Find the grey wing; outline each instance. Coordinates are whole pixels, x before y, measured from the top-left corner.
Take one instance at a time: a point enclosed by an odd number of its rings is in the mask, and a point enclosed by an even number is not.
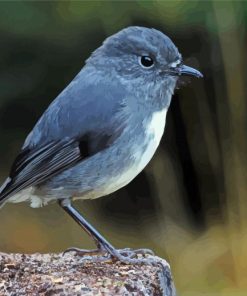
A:
[[[124,106],[124,92],[120,85],[113,85],[110,90],[107,85],[102,83],[94,84],[83,84],[79,77],[61,93],[49,107],[43,115],[27,138],[21,151],[14,162],[11,169],[9,177],[0,190],[0,204],[13,195],[23,189],[43,182],[62,171],[110,146],[121,134],[125,125],[125,120],[122,110]]]

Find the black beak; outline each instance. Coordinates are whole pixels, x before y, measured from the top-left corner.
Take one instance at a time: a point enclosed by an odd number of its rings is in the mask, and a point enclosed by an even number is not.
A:
[[[181,76],[182,75],[190,76],[194,76],[198,78],[202,78],[203,77],[202,73],[195,69],[191,67],[184,65],[180,65],[182,66],[178,66],[177,71],[177,75]]]

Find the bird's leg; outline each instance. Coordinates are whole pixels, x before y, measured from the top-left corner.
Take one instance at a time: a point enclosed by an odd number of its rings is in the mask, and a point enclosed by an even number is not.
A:
[[[59,200],[59,205],[77,222],[90,237],[92,237],[98,249],[88,250],[76,248],[73,247],[66,250],[65,253],[70,251],[74,251],[78,254],[83,255],[91,255],[99,253],[107,253],[107,252],[111,254],[115,249],[93,226],[86,221],[83,217],[71,204],[70,200],[65,199],[60,201]]]
[[[75,251],[79,255],[91,255],[100,253],[104,255],[104,260],[109,259],[109,254],[112,259],[118,260],[127,264],[157,264],[157,260],[146,258],[133,258],[140,254],[144,255],[149,254],[153,255],[153,252],[147,249],[143,249],[133,250],[128,248],[120,250],[115,249],[96,229],[85,220],[82,216],[71,204],[69,199],[59,200],[59,205],[83,228],[94,240],[98,249],[90,250],[83,250],[76,248],[70,248],[64,252]]]

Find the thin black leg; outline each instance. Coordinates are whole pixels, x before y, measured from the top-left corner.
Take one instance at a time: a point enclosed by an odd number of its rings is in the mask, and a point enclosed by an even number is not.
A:
[[[149,255],[153,255],[153,252],[151,250],[145,249],[132,250],[128,248],[127,249],[117,250],[95,229],[90,225],[72,205],[69,199],[59,200],[59,205],[86,231],[94,240],[99,250],[82,250],[75,248],[70,248],[64,252],[71,251],[75,251],[79,254],[85,255],[95,253],[106,252],[111,255],[112,259],[118,260],[126,264],[152,264],[156,265],[160,263],[157,259],[153,258],[134,258],[138,254],[142,254],[144,257],[147,253]],[[106,260],[109,256],[107,257],[102,257],[98,260]],[[98,259],[95,258],[96,262]]]
[[[80,225],[87,234],[91,236],[94,240],[96,244],[96,245],[99,249],[103,249],[107,251],[113,256],[115,257],[117,252],[115,248],[95,229],[92,225],[88,223],[78,211],[72,206],[70,201],[66,199],[67,200],[63,200],[59,201],[59,205]]]

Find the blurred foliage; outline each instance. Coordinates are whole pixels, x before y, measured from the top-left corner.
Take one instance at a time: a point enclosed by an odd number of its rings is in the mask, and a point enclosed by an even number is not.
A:
[[[78,72],[89,55],[108,36],[128,25],[139,25],[158,28],[170,36],[180,50],[186,63],[199,69],[205,75],[203,80],[193,79],[190,83],[176,91],[168,115],[165,136],[157,153],[144,172],[125,188],[108,197],[93,201],[80,202],[76,204],[94,226],[117,247],[148,247],[169,260],[178,290],[181,295],[210,295],[235,296],[247,294],[247,217],[246,185],[247,167],[246,153],[247,149],[246,134],[246,39],[247,1],[181,1],[100,1],[82,2],[62,1],[40,2],[36,1],[0,2],[0,133],[1,137],[0,154],[0,176],[2,181],[7,176],[9,167],[29,131],[47,106]],[[65,213],[56,205],[34,210],[22,204],[4,206],[0,215],[0,251],[23,252],[41,252],[60,251],[72,245],[85,248],[93,246],[91,241]]]

